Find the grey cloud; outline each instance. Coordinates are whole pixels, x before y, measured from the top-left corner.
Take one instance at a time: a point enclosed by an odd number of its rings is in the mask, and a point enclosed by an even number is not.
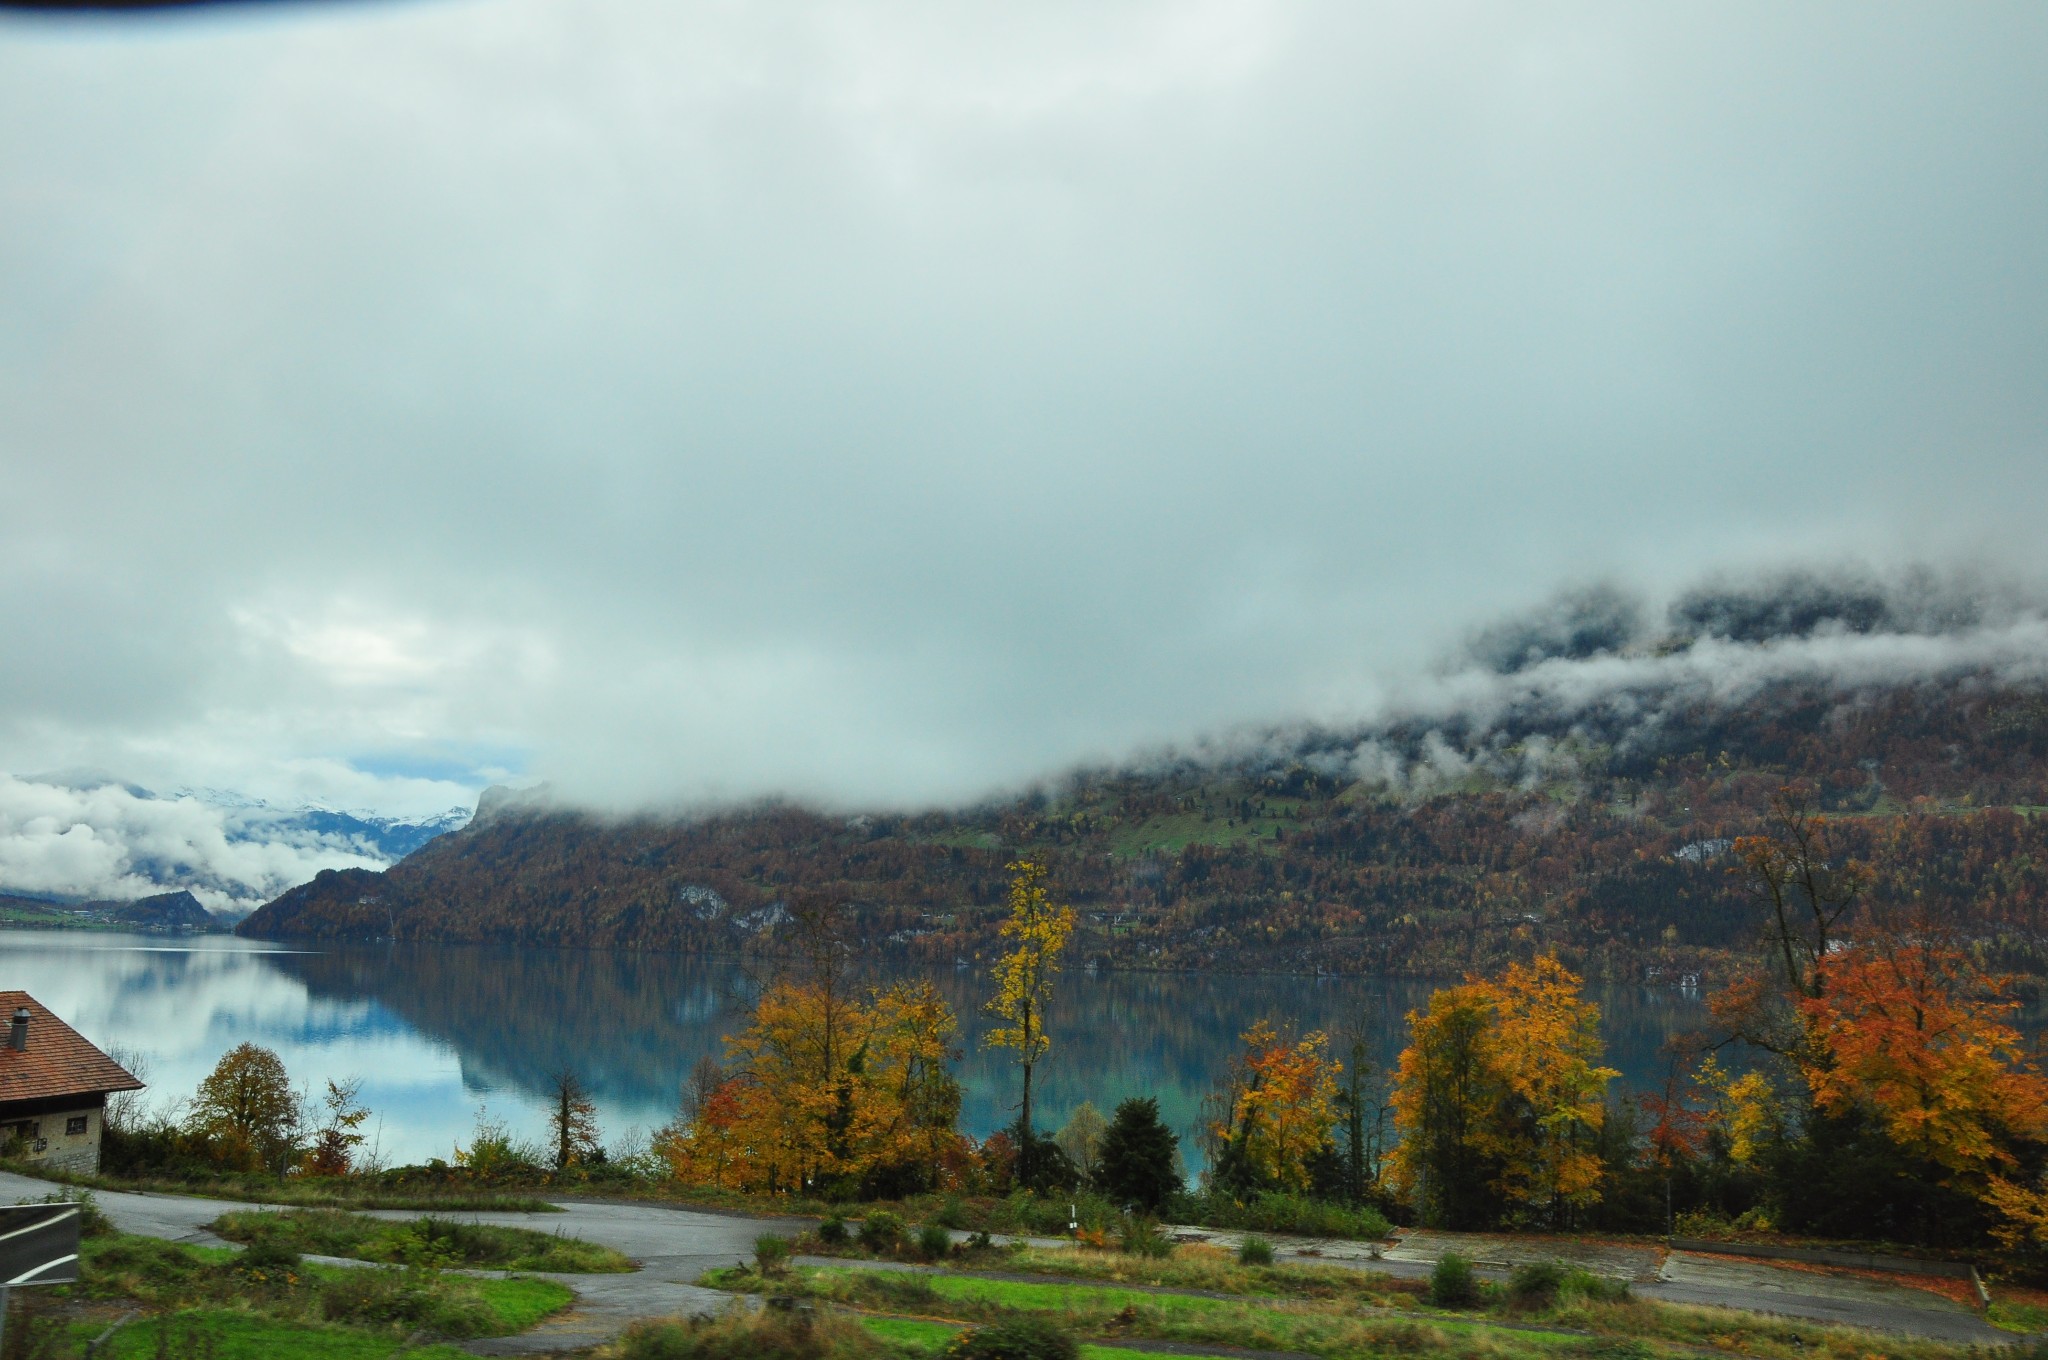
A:
[[[424,794],[356,789],[365,753],[510,749],[576,799],[631,805],[783,793],[849,804],[963,799],[1070,765],[1296,714],[1359,719],[1482,619],[1587,578],[1660,602],[1710,572],[1857,555],[1878,565],[1966,557],[2041,572],[2048,345],[2048,18],[2036,6],[1701,8],[1409,7],[1226,0],[946,9],[898,4],[678,6],[656,0],[486,1],[220,12],[152,24],[0,20],[0,621],[0,767],[96,763],[155,785],[282,786],[355,804]],[[1622,616],[1598,613],[1499,643],[1493,665],[1539,681],[1572,656],[1597,667]]]

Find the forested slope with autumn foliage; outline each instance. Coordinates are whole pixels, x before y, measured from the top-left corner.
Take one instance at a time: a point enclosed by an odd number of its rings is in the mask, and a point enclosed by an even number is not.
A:
[[[1262,969],[1452,975],[1546,947],[1593,977],[1630,978],[1709,970],[1751,940],[1756,916],[1730,866],[1727,842],[1753,828],[1772,790],[1791,779],[1811,782],[1844,843],[1879,866],[1884,893],[1912,895],[1957,923],[2001,966],[2048,972],[2048,746],[2048,702],[2041,687],[1978,669],[1904,684],[1847,686],[1821,678],[1774,679],[1734,702],[1625,689],[1564,713],[1538,695],[1479,724],[1461,715],[1380,725],[1366,732],[1272,735],[1230,756],[1076,775],[1057,788],[963,811],[845,816],[775,805],[680,819],[609,820],[516,797],[488,798],[472,827],[435,841],[387,872],[329,872],[268,904],[242,927],[253,937],[433,940],[706,952],[773,948],[789,894],[806,888],[851,901],[864,938],[906,959],[942,962],[991,954],[1012,859],[1038,859],[1079,914],[1073,959],[1111,968]]]

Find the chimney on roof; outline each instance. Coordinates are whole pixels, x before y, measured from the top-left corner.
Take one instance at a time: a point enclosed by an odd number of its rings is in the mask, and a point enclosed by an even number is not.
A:
[[[18,1007],[13,1015],[8,1040],[9,1047],[17,1051],[25,1050],[27,1043],[30,1013],[26,1007]]]

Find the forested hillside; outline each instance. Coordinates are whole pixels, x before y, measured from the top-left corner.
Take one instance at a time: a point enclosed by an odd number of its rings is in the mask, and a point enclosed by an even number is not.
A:
[[[1752,940],[1756,915],[1729,863],[1728,841],[1753,829],[1773,788],[1807,780],[1846,844],[1878,866],[1878,901],[1917,901],[1959,922],[1992,962],[2048,973],[2047,699],[2039,683],[1979,667],[1889,684],[1798,675],[1754,682],[1734,699],[1655,677],[1565,704],[1540,677],[1551,660],[1524,674],[1518,661],[1497,668],[1512,683],[1481,721],[1460,710],[1354,730],[1272,733],[1227,755],[1084,773],[1010,801],[950,812],[832,815],[785,805],[682,818],[605,819],[499,793],[467,829],[432,842],[387,872],[331,871],[271,902],[241,927],[248,936],[491,942],[703,952],[771,950],[788,895],[807,890],[845,897],[877,950],[942,963],[991,952],[1012,859],[1040,859],[1081,917],[1073,959],[1104,968],[1338,971],[1447,976],[1548,947],[1591,976],[1635,980],[1707,972]]]

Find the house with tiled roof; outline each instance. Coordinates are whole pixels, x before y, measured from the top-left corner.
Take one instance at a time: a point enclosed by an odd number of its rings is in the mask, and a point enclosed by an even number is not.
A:
[[[0,1040],[0,1147],[8,1156],[88,1175],[98,1171],[106,1100],[110,1093],[143,1089],[144,1084],[24,991],[0,991],[0,1015],[7,1026]]]

